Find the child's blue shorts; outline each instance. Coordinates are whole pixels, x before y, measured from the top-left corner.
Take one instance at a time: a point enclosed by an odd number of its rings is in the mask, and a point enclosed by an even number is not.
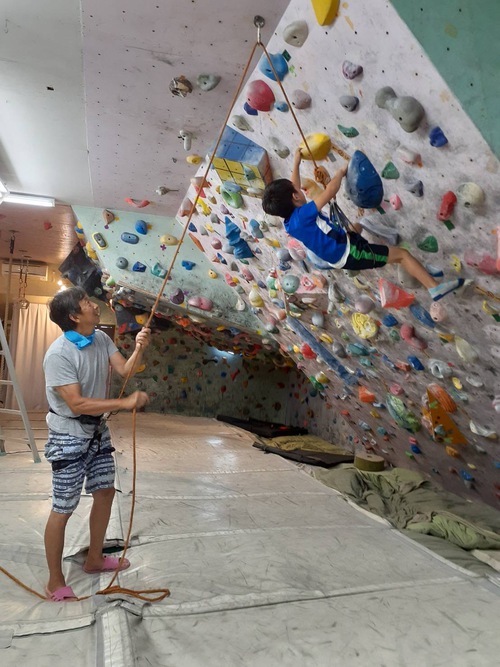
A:
[[[45,450],[45,456],[52,465],[53,481],[53,512],[68,514],[73,513],[78,505],[85,479],[85,490],[87,494],[91,494],[98,490],[114,487],[115,471],[115,465],[112,453],[114,449],[111,444],[109,431],[106,427],[99,437],[85,438],[57,433],[49,430],[49,435]]]

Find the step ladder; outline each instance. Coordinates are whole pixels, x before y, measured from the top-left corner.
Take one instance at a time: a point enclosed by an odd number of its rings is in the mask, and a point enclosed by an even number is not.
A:
[[[2,321],[0,318],[0,356],[4,359],[8,373],[9,379],[0,378],[0,385],[5,385],[12,386],[19,409],[17,410],[0,407],[0,413],[16,415],[21,415],[27,437],[22,439],[30,448],[32,452],[34,462],[38,464],[41,460],[36,445],[32,429],[29,420],[21,390],[17,380],[13,361],[8,344]],[[0,456],[5,455],[5,440],[0,426]]]

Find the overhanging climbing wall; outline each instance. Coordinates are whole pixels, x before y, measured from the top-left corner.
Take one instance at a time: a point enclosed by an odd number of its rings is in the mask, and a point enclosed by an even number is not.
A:
[[[326,158],[321,162],[332,174],[356,150],[364,151],[383,178],[384,198],[378,210],[359,210],[340,192],[339,201],[352,222],[364,217],[364,226],[379,233],[363,232],[371,241],[398,243],[415,254],[440,281],[462,276],[475,282],[466,292],[450,295],[431,310],[431,296],[395,267],[366,271],[356,276],[317,269],[301,244],[287,237],[279,219],[263,215],[259,200],[225,183],[213,169],[192,221],[197,228],[196,235],[208,258],[220,264],[222,256],[225,281],[251,306],[265,328],[311,380],[335,418],[339,412],[351,427],[354,446],[381,453],[389,464],[414,467],[438,478],[448,489],[495,504],[499,501],[498,415],[493,399],[500,394],[497,366],[500,358],[499,299],[497,248],[498,161],[393,6],[382,0],[365,0],[344,4],[332,25],[319,26],[310,3],[293,0],[267,48],[304,132],[327,135]],[[265,65],[257,67],[234,108],[230,124],[268,152],[274,177],[287,177],[291,173],[293,152],[301,138],[278,84]],[[399,308],[381,303],[394,288],[386,283],[380,291],[380,277],[411,295],[406,306]],[[409,96],[423,106],[423,117],[405,118]],[[313,179],[312,163],[302,162],[302,178]],[[177,217],[182,225],[186,222],[186,202]],[[237,255],[235,238],[249,249]],[[308,180],[307,193],[314,198],[314,181]],[[197,192],[193,185],[187,193],[192,202]],[[410,111],[421,108],[411,101]]]

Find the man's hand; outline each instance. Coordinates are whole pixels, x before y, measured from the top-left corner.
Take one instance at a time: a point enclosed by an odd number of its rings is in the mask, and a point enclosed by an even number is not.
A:
[[[136,337],[135,342],[136,349],[140,346],[143,350],[150,344],[151,336],[151,328],[142,328],[139,332]]]
[[[136,391],[122,400],[122,409],[131,410],[141,408],[149,402],[149,398],[146,392]]]

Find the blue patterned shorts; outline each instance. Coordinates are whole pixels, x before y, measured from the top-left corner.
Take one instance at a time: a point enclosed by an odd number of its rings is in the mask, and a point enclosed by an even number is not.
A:
[[[49,435],[45,450],[45,457],[52,464],[53,486],[53,511],[59,513],[70,514],[77,508],[85,479],[85,490],[87,494],[91,494],[100,489],[114,488],[115,466],[109,430],[105,428],[99,438],[85,438],[62,434],[49,430]]]

